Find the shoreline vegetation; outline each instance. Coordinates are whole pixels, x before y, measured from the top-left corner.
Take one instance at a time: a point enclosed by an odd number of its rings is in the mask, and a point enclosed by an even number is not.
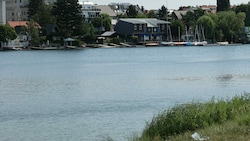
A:
[[[160,113],[154,117],[146,126],[140,135],[135,134],[127,140],[130,141],[187,141],[200,140],[192,138],[192,136],[195,132],[201,134],[201,137],[206,137],[202,140],[225,141],[249,141],[250,137],[250,93],[244,93],[244,94],[235,96],[231,99],[217,99],[217,100],[213,97],[210,101],[203,103],[199,102],[195,102],[188,104],[177,105],[171,109],[166,110]],[[110,136],[103,141],[114,141]]]

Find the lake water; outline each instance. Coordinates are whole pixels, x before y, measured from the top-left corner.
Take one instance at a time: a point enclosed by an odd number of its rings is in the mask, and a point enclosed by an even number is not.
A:
[[[109,136],[115,140],[120,141],[127,140],[134,133],[140,133],[148,122],[161,111],[171,108],[175,105],[195,101],[205,101],[210,100],[213,96],[217,98],[228,98],[250,91],[250,45],[244,45],[240,46],[198,47],[162,47],[122,48],[71,50],[41,51],[20,51],[0,52],[0,140],[7,141],[66,141],[70,140],[79,141],[101,141]]]

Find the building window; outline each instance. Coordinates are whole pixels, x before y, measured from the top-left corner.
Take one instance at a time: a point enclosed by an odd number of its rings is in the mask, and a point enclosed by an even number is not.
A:
[[[134,30],[137,30],[137,25],[134,25]]]
[[[151,32],[151,28],[148,28],[148,32]]]
[[[142,25],[139,25],[139,30],[142,30]]]
[[[165,25],[161,25],[162,32],[163,31],[165,30]]]

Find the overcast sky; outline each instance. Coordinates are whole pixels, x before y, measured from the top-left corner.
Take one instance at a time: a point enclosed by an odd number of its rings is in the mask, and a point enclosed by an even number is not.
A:
[[[95,3],[96,4],[103,5],[107,5],[113,2],[118,3],[126,3],[137,4],[141,6],[144,6],[145,9],[160,9],[162,5],[168,5],[166,6],[170,9],[177,9],[181,6],[189,6],[212,5],[216,5],[216,0],[88,0]],[[230,0],[231,5],[235,5],[243,4],[241,3],[247,4],[249,0]]]

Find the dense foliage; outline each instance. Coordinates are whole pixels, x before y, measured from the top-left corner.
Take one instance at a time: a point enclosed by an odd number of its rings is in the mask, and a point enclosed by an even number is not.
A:
[[[110,31],[111,29],[111,17],[110,19],[109,15],[105,14],[102,14],[98,16],[93,19],[92,22],[93,26],[98,29],[98,31],[104,32],[102,31]]]
[[[213,39],[214,37],[215,30],[217,26],[216,22],[208,15],[204,15],[197,20],[197,25],[203,25],[201,26],[205,29],[204,31],[206,32],[204,33],[206,38],[209,39]]]
[[[168,14],[167,9],[164,5],[161,7],[162,8],[158,10],[158,18],[162,20],[168,20]]]
[[[230,8],[230,1],[228,0],[217,0],[217,12],[224,11],[228,11]]]
[[[236,41],[239,34],[242,30],[244,26],[244,22],[246,15],[245,17],[245,13],[240,13],[236,14],[235,12],[231,11],[225,11],[217,13],[218,18],[217,23],[218,26],[216,31],[222,32],[220,33],[222,34],[217,33],[221,39],[223,42],[223,40],[227,41],[232,42]]]
[[[157,14],[152,10],[151,10],[147,13],[147,17],[150,18],[157,18]]]
[[[11,27],[7,25],[1,25],[0,23],[0,42],[5,42],[9,40],[13,40],[17,38],[17,35],[14,29]]]
[[[52,4],[47,4],[42,0],[30,0],[28,7],[28,16],[29,20],[33,20],[33,21],[38,23],[39,25],[43,27],[44,26],[47,24],[55,24],[55,18],[56,17],[52,16],[51,10],[52,12]]]
[[[187,14],[183,16],[183,19],[182,19],[185,25],[189,27],[187,28],[192,27],[194,27],[196,23],[196,22],[199,18],[205,14],[205,11],[200,8],[197,9],[193,11],[189,11],[186,13]]]
[[[57,2],[55,2],[52,10],[52,14],[55,16],[58,27],[60,28],[62,37],[64,37],[79,36],[82,34],[83,30],[83,18],[82,14],[81,7],[78,3],[78,0],[57,0]]]
[[[43,4],[43,0],[29,0],[28,9],[28,15],[29,19],[33,17],[35,15],[40,12],[42,4]]]
[[[27,25],[27,31],[31,38],[32,39],[30,43],[32,45],[37,46],[39,45],[42,38],[40,38],[40,28],[35,21],[31,20],[27,23],[28,27]]]
[[[127,16],[127,17],[131,18],[135,18],[137,16],[138,12],[136,8],[136,6],[132,5],[130,5],[127,10],[126,12]]]
[[[139,9],[140,6],[130,5],[125,13],[117,16],[119,20],[119,18],[155,18],[163,20],[167,20],[171,22],[171,28],[172,34],[174,39],[177,40],[180,36],[185,34],[187,29],[194,32],[196,26],[201,26],[204,30],[205,35],[206,39],[212,42],[220,41],[237,42],[239,33],[240,34],[244,26],[250,26],[250,4],[242,4],[231,9],[230,10],[230,5],[229,0],[217,0],[218,7],[218,11],[222,11],[215,14],[208,14],[200,8],[195,9],[191,7],[183,7],[183,11],[189,9],[186,15],[183,15],[182,19],[176,19],[168,13],[167,7],[163,5],[160,9],[148,11],[143,8]],[[111,30],[111,21],[110,17],[106,14],[102,14],[96,17],[89,23],[84,22],[84,18],[82,15],[82,11],[81,7],[78,3],[78,0],[58,0],[57,2],[48,4],[41,0],[29,0],[29,16],[30,20],[38,23],[41,27],[45,27],[48,24],[55,24],[59,27],[60,31],[61,37],[65,38],[70,37],[79,37],[84,40],[89,40],[94,41],[94,34],[101,34],[102,32]]]
[[[234,10],[236,13],[244,12],[246,14],[245,25],[246,26],[250,26],[250,3],[246,4],[242,4],[238,6],[235,7]]]
[[[172,20],[171,23],[171,29],[172,33],[171,33],[173,38],[175,39],[179,39],[177,40],[180,41],[181,36],[180,38],[182,31],[186,30],[185,29],[185,26],[181,20]]]
[[[220,100],[211,99],[211,101],[206,103],[198,103],[179,105],[171,109],[165,111],[159,114],[158,116],[154,117],[144,130],[142,136],[142,140],[153,140],[156,138],[161,138],[158,140],[165,140],[172,136],[190,131],[195,131],[195,130],[204,128],[214,124],[220,124],[224,123],[229,120],[235,119],[239,116],[250,114],[250,97],[249,93],[244,95],[235,97],[230,100],[218,99]]]
[[[44,26],[48,24],[54,24],[56,23],[56,19],[55,18],[52,14],[52,7],[53,9],[52,5],[47,5],[49,4],[42,3],[41,7],[40,8],[40,12],[35,15],[33,19],[35,21],[38,23],[39,23],[39,25],[43,27]]]

